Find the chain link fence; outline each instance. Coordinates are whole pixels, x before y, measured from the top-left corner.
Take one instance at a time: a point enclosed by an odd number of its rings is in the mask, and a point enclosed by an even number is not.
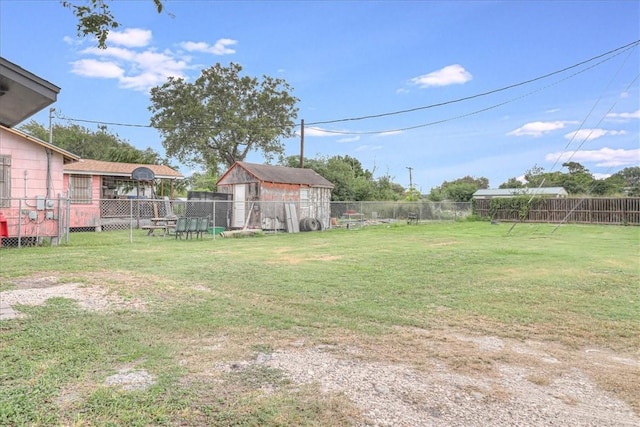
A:
[[[471,203],[429,202],[335,202],[320,204],[306,202],[301,206],[299,201],[279,202],[254,201],[234,202],[230,200],[136,199],[107,199],[96,201],[91,204],[74,204],[68,198],[60,196],[53,200],[35,199],[11,199],[0,211],[4,216],[6,235],[0,235],[2,248],[68,243],[76,232],[104,232],[129,231],[130,240],[144,239],[154,236],[175,236],[175,226],[177,218],[206,218],[206,232],[198,233],[198,238],[214,240],[220,231],[244,228],[261,229],[267,232],[286,232],[294,228],[304,231],[325,230],[331,228],[347,228],[391,222],[453,221],[471,215]]]
[[[417,215],[417,221],[454,221],[472,215],[472,204],[468,202],[432,202],[428,201],[406,202],[379,201],[371,202],[331,202],[331,216],[340,224],[340,220],[377,222],[382,221],[407,221]]]
[[[31,198],[0,199],[0,244],[2,248],[13,247],[48,245],[60,243],[68,239],[68,231],[67,227],[69,215],[69,200],[61,196],[54,198],[41,197]]]

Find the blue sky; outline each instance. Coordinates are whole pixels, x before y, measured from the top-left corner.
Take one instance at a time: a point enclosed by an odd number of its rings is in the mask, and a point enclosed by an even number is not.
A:
[[[110,34],[108,50],[97,50],[94,40],[77,38],[75,17],[56,0],[0,0],[0,55],[62,88],[54,107],[61,117],[108,123],[149,125],[149,88],[163,83],[169,75],[192,80],[212,64],[240,63],[248,76],[269,75],[287,80],[299,100],[299,119],[305,119],[305,157],[344,155],[355,157],[377,177],[388,174],[396,181],[408,188],[410,167],[414,186],[425,193],[444,182],[467,176],[486,177],[493,188],[537,165],[557,172],[565,160],[580,162],[599,178],[640,163],[640,44],[549,77],[484,96],[478,95],[558,71],[640,40],[640,1],[212,1],[166,0],[164,13],[156,14],[151,0],[111,2],[112,11],[122,26]],[[150,128],[109,125],[109,129],[140,149],[150,147],[164,154],[159,134]],[[416,111],[363,120],[310,125],[314,123],[410,110]],[[299,155],[299,138],[284,139],[287,155]],[[48,125],[48,111],[31,118]],[[247,161],[263,162],[259,155],[251,155]],[[93,130],[96,123],[76,122]],[[186,166],[180,170],[187,175],[192,171]]]

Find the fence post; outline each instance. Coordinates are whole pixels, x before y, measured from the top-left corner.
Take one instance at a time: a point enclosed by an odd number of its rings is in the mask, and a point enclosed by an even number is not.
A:
[[[129,204],[130,228],[129,226],[130,234],[130,243],[134,242],[133,241],[133,199],[129,199]]]
[[[21,221],[22,209],[22,199],[19,199],[18,219],[17,225],[18,231],[18,248],[21,248],[21,234],[22,229],[21,225],[22,219]]]

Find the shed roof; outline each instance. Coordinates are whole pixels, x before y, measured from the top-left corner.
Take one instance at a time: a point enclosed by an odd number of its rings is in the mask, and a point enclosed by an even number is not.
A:
[[[218,181],[219,182],[225,178],[233,168],[240,167],[244,169],[259,180],[264,182],[308,185],[314,187],[319,187],[334,188],[333,184],[312,169],[258,164],[243,162],[238,161],[227,170]]]
[[[0,125],[0,129],[6,131],[22,138],[30,141],[36,144],[51,150],[62,155],[65,162],[78,161],[80,157],[72,153],[45,141],[13,128],[9,128],[2,125]]]
[[[567,191],[562,187],[546,187],[534,188],[524,187],[522,188],[490,189],[480,189],[473,193],[473,197],[500,197],[524,195],[529,195],[533,196],[538,195],[542,196],[543,195],[547,196],[552,195],[568,195]]]
[[[65,173],[92,175],[122,176],[131,177],[132,172],[139,167],[144,167],[148,168],[154,172],[156,178],[171,179],[183,179],[183,175],[168,166],[164,165],[125,163],[104,161],[87,159],[83,159],[77,162],[65,165],[64,170]]]

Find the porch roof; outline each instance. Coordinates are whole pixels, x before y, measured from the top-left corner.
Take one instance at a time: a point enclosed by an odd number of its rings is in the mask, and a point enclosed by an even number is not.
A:
[[[116,176],[131,177],[132,172],[137,168],[141,167],[145,167],[153,171],[156,178],[163,179],[185,179],[182,174],[168,166],[164,165],[125,163],[104,161],[87,159],[83,159],[79,161],[64,166],[64,173],[71,174],[111,176]]]

